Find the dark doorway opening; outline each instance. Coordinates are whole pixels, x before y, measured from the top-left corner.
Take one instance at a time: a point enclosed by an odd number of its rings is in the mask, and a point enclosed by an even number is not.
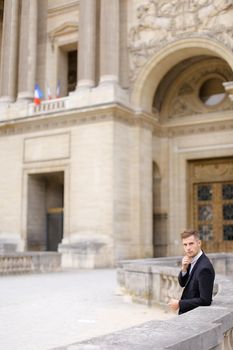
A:
[[[63,221],[64,199],[64,172],[53,172],[55,173],[34,174],[28,176],[28,200],[27,223],[27,248],[31,251],[57,251],[58,246],[63,237]]]
[[[61,241],[63,237],[63,208],[50,208],[47,213],[47,251],[56,251],[58,250],[58,246]]]

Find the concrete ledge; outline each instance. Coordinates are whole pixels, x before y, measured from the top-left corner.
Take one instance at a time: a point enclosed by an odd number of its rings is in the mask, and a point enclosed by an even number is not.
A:
[[[198,350],[217,349],[221,347],[223,342],[222,326],[224,320],[230,320],[232,313],[220,308],[217,308],[208,314],[200,308],[195,310],[188,315],[177,316],[170,320],[166,321],[153,321],[147,322],[141,325],[107,335],[89,340],[76,345],[77,347],[68,346],[65,350],[71,350],[104,349],[108,350],[117,349],[143,349],[160,350],[164,349],[181,350]],[[210,323],[210,319],[215,320]],[[222,323],[219,324],[220,319]]]
[[[150,321],[138,326],[133,327],[107,335],[65,347],[57,348],[57,350],[104,350],[130,350],[150,350],[162,350],[166,349],[177,350],[225,350],[233,349],[226,344],[232,344],[233,309],[229,310],[225,307],[216,306],[207,307],[201,307],[180,316],[175,316],[173,319],[165,321]]]

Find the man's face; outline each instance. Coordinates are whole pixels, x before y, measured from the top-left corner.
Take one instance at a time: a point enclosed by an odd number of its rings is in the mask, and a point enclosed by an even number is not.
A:
[[[200,252],[201,248],[201,241],[196,238],[196,237],[192,235],[191,237],[185,238],[182,240],[183,246],[185,253],[189,258],[193,258],[194,257]]]

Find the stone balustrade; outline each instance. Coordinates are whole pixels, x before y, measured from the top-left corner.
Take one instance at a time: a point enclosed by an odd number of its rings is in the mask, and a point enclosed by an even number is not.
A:
[[[170,298],[179,298],[181,294],[181,290],[177,278],[177,274],[179,269],[180,257],[171,260],[170,258],[152,259],[129,261],[124,261],[119,264],[117,272],[118,285],[123,293],[130,295],[133,301],[143,303],[150,305],[160,304],[165,306]]]
[[[50,272],[59,271],[61,268],[61,254],[54,252],[32,252],[28,253],[23,253],[0,254],[0,275],[15,274],[27,273],[42,272]]]
[[[39,105],[37,105],[33,103],[29,104],[29,106],[28,115],[31,116],[41,114],[46,114],[55,112],[62,111],[67,109],[67,97],[63,97],[65,98],[60,98],[42,101],[41,102]]]
[[[233,344],[233,254],[219,253],[221,254],[208,254],[215,268],[216,274],[214,293],[212,305],[208,307],[204,306],[195,309],[179,316],[175,314],[169,320],[163,321],[156,320],[147,322],[140,325],[106,335],[61,348],[61,350],[69,350],[75,345],[78,350],[86,350],[91,349],[100,350],[163,350],[167,349],[172,350],[233,350]],[[158,304],[165,307],[170,298],[180,298],[181,289],[178,284],[177,278],[180,268],[181,257],[151,259],[120,262],[117,271],[118,284],[122,292],[131,296],[133,301],[145,303],[149,305]]]

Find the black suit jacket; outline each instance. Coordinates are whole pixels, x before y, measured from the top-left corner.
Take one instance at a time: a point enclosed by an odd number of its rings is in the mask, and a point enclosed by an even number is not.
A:
[[[179,314],[181,314],[191,310],[199,306],[208,306],[211,304],[215,274],[214,269],[208,257],[203,253],[197,261],[194,266],[190,274],[187,271],[186,275],[182,276],[182,272],[179,273],[178,280],[181,287],[184,287],[180,302],[179,303]],[[188,270],[189,272],[190,266]]]

